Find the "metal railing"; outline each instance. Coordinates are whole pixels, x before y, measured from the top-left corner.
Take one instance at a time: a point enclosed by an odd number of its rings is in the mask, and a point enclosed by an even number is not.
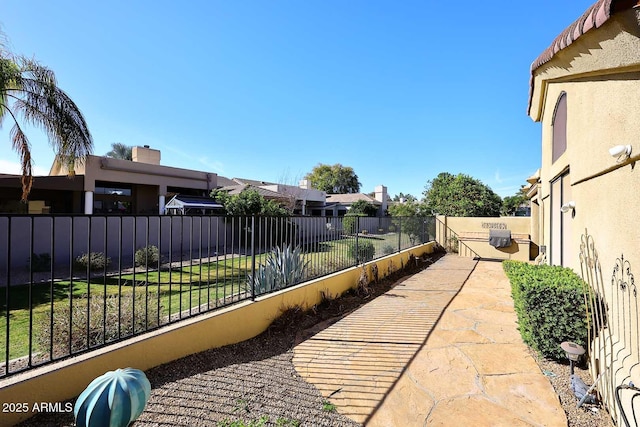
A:
[[[599,395],[614,420],[621,426],[621,420],[628,424],[627,415],[633,412],[637,405],[635,401],[636,395],[627,391],[633,391],[633,378],[637,379],[640,374],[640,305],[632,267],[623,254],[615,260],[610,276],[603,272],[593,236],[586,231],[581,237],[580,252],[580,264],[582,277],[585,283],[584,294],[587,311],[589,354],[591,372],[598,386]],[[621,400],[620,394],[623,390],[625,398]]]
[[[435,230],[436,242],[444,248],[448,252],[453,253],[457,253],[459,256],[471,258],[480,258],[479,254],[472,249],[463,241],[459,238],[458,234],[454,231],[446,224],[439,219],[435,217],[436,232]]]
[[[0,378],[104,346],[193,316],[277,290],[277,286],[259,287],[254,280],[271,255],[274,248],[299,248],[304,266],[304,273],[288,286],[326,275],[433,240],[435,235],[435,218],[313,217],[260,217],[168,216],[0,215],[0,352],[4,360],[0,365]]]

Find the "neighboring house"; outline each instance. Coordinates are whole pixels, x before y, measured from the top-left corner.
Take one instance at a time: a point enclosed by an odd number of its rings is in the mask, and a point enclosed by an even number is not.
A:
[[[298,215],[313,216],[323,216],[328,215],[326,212],[326,193],[312,188],[307,180],[301,180],[299,186],[290,185],[239,178],[227,179],[229,178],[219,177],[220,190],[229,191],[229,194],[237,194],[248,189],[254,189],[266,199],[274,200],[286,207],[294,214]]]
[[[378,217],[382,217],[387,215],[388,202],[387,187],[380,185],[375,188],[374,197],[361,193],[331,194],[326,197],[327,207],[327,213],[331,216],[344,216],[348,211],[353,203],[360,201],[365,201],[372,204],[378,208]]]
[[[640,211],[640,175],[636,163],[640,158],[640,22],[636,1],[599,0],[565,31],[532,63],[528,115],[542,124],[542,159],[540,171],[530,179],[529,195],[532,199],[532,236],[546,251],[546,259],[549,264],[571,267],[578,273],[591,271],[592,276],[585,276],[592,289],[606,304],[605,322],[610,327],[599,330],[600,336],[593,339],[590,355],[593,375],[603,373],[598,389],[617,423],[622,424],[612,396],[615,386],[632,381],[640,385],[640,345],[638,326],[639,310],[633,274],[640,271],[640,229],[637,218]],[[610,342],[616,342],[617,350],[612,349]]]
[[[33,214],[52,213],[79,213],[83,212],[82,201],[82,194],[84,187],[84,176],[67,177],[57,176],[52,177],[46,176],[34,177],[32,189],[27,204],[21,202],[22,191],[20,175],[14,175],[0,174],[0,213],[11,214],[22,214],[29,213]]]
[[[73,205],[73,210],[64,213],[107,214],[163,214],[166,202],[176,195],[207,196],[211,190],[217,187],[217,175],[213,173],[164,166],[160,165],[160,151],[145,147],[133,147],[133,161],[96,156],[88,156],[84,163],[75,164],[75,178],[82,177],[82,187],[79,194],[80,202]],[[68,169],[55,161],[48,177],[37,177],[36,181],[49,179],[53,176],[68,176]],[[33,194],[30,199],[36,200],[37,194]]]
[[[326,192],[311,188],[309,180],[301,180],[299,186],[240,178],[229,179],[213,173],[164,166],[160,165],[161,154],[159,150],[139,146],[132,149],[133,161],[89,155],[83,163],[78,162],[74,167],[74,172],[69,176],[68,169],[57,161],[52,165],[49,176],[35,177],[28,205],[20,203],[21,190],[20,175],[0,175],[0,213],[113,214],[175,214],[202,213],[213,214],[222,212],[219,205],[208,198],[212,190],[221,189],[235,195],[248,189],[254,189],[266,199],[275,200],[296,215],[313,216],[336,216],[345,214],[352,203],[358,200],[365,200],[379,207],[379,216],[386,215],[387,201],[386,186],[377,186],[375,199],[363,194],[332,195],[328,197]]]

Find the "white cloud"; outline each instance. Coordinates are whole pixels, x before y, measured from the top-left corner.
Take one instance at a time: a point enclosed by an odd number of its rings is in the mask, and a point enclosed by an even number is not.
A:
[[[165,150],[179,156],[188,161],[189,166],[181,166],[179,161],[172,165],[166,164],[168,166],[180,167],[193,168],[193,163],[197,162],[205,166],[209,170],[219,174],[225,172],[223,163],[219,161],[210,160],[207,156],[202,156],[198,157],[191,154],[190,152],[176,148],[173,146],[161,144],[158,144],[164,152]]]
[[[20,164],[16,162],[12,162],[5,160],[0,159],[0,173],[7,174],[15,174],[19,175],[22,173]],[[36,176],[48,175],[50,170],[37,166],[33,167],[33,175]]]
[[[224,173],[224,166],[222,162],[218,161],[210,161],[208,157],[201,157],[197,159],[199,162],[217,173]]]

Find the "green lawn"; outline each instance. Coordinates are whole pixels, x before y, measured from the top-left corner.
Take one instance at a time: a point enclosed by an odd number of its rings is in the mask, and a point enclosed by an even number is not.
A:
[[[69,316],[70,307],[77,312],[85,311],[89,295],[98,308],[92,308],[99,324],[112,322],[117,323],[122,309],[130,306],[143,313],[149,308],[153,318],[131,322],[136,333],[150,325],[157,326],[158,317],[162,325],[178,316],[197,312],[199,306],[204,311],[230,301],[243,298],[245,293],[250,290],[247,285],[247,275],[251,272],[252,264],[250,257],[241,256],[211,263],[195,264],[184,262],[182,267],[175,267],[168,271],[153,271],[111,275],[89,279],[82,279],[33,284],[30,295],[28,285],[10,286],[9,302],[10,359],[27,355],[29,351],[30,306],[32,309],[34,330],[49,324],[52,310],[57,324]],[[317,277],[353,265],[354,261],[348,254],[349,246],[355,238],[350,237],[339,240],[312,245],[304,255],[308,263],[308,277]],[[376,257],[383,256],[389,249],[398,250],[398,235],[384,235],[359,238],[374,243]],[[7,311],[0,311],[0,356],[4,360],[6,349]],[[48,345],[38,344],[34,337],[33,350],[48,352]],[[6,307],[6,288],[0,290],[0,307]],[[256,267],[267,258],[264,254],[256,257]],[[113,316],[105,322],[104,313]],[[79,310],[71,301],[75,304],[84,303]],[[68,323],[58,327],[69,328]]]

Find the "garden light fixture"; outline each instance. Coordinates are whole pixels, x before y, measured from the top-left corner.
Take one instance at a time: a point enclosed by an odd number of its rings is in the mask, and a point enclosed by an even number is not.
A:
[[[578,344],[569,341],[565,341],[559,346],[564,350],[566,355],[570,362],[570,374],[573,375],[574,373],[574,362],[579,361],[581,357],[585,352],[584,348]]]

